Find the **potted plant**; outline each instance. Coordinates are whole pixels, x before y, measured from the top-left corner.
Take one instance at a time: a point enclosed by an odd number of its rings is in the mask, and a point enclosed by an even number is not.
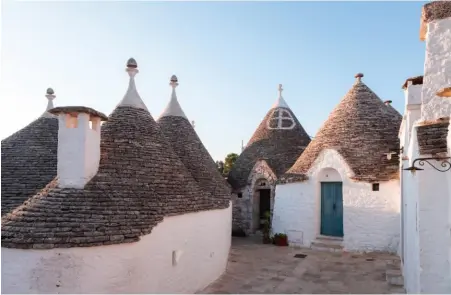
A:
[[[278,246],[288,246],[288,238],[286,234],[284,233],[278,233],[274,235],[274,243]]]
[[[265,217],[263,225],[263,243],[266,244],[270,244],[271,242],[270,232],[271,228],[270,217],[270,212],[268,211],[264,214]]]

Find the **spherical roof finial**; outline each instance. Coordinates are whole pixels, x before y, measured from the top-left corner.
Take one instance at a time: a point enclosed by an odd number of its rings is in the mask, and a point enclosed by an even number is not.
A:
[[[53,89],[49,87],[48,89],[47,87],[46,94],[49,95],[53,95],[54,94],[54,90]]]
[[[364,78],[364,74],[362,73],[358,73],[355,75],[355,79],[356,78],[360,80],[363,76]]]
[[[177,83],[178,81],[178,79],[176,75],[172,75],[170,81],[173,82]]]
[[[137,63],[135,59],[133,58],[129,58],[127,62],[127,67],[130,68],[137,68]]]

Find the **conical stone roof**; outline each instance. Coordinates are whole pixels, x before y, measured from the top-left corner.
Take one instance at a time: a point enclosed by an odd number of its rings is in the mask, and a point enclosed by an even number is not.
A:
[[[276,175],[278,177],[287,171],[292,165],[310,142],[310,138],[302,126],[281,95],[282,88],[279,84],[279,96],[276,102],[268,112],[258,127],[242,152],[238,158],[228,176],[228,180],[234,189],[239,189],[247,185],[248,177],[257,160],[265,160]]]
[[[354,173],[353,180],[373,182],[378,181],[386,181],[398,177],[399,161],[398,157],[393,155],[391,161],[383,154],[400,149],[398,135],[402,117],[396,110],[389,105],[385,105],[379,97],[366,85],[361,80],[362,74],[357,74],[356,81],[349,91],[331,113],[310,144],[296,162],[281,179],[282,182],[298,178],[302,179],[302,175],[306,174],[320,153],[326,149],[334,149],[343,157]]]
[[[178,156],[202,189],[211,195],[212,200],[222,203],[226,200],[230,199],[231,193],[225,180],[217,169],[214,161],[195,131],[192,125],[188,120],[181,107],[177,99],[175,88],[178,84],[177,78],[174,74],[171,79],[172,93],[170,101],[168,105],[160,117],[157,122],[166,138],[169,142]]]
[[[55,97],[53,90],[49,88],[46,95],[48,99],[47,109],[41,116],[22,129],[1,141],[1,212],[2,216],[19,206],[26,200],[45,187],[57,174],[57,156],[58,134],[58,121],[56,117],[46,112],[54,106],[52,101]]]
[[[201,189],[166,140],[159,127],[150,114],[139,96],[134,95],[130,98],[127,94],[122,101],[108,118],[108,122],[102,126],[101,141],[101,158],[98,172],[82,190],[57,188],[55,180],[46,190],[28,200],[24,205],[2,218],[2,246],[17,248],[41,248],[78,247],[104,245],[133,242],[139,240],[140,236],[150,233],[153,227],[166,216],[211,209],[226,208],[229,204],[227,199],[220,203],[210,200],[209,195]],[[130,61],[127,69],[132,79],[137,72],[136,67],[130,67]],[[131,82],[127,93],[135,93],[134,83]]]

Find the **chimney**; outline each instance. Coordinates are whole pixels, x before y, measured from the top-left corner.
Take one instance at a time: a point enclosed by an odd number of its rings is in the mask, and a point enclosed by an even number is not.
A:
[[[61,188],[69,188],[82,189],[98,171],[100,159],[100,147],[101,121],[106,121],[107,117],[102,113],[88,107],[76,106],[68,106],[66,107],[59,107],[49,110],[50,113],[58,116],[59,123],[58,138],[57,165],[58,186]]]

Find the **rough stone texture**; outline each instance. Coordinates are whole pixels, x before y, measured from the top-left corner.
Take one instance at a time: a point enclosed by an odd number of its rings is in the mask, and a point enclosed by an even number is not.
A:
[[[229,198],[224,198],[223,202],[214,201],[201,189],[165,139],[160,129],[147,110],[123,106],[118,106],[102,127],[101,144],[101,157],[98,174],[85,186],[85,190],[50,188],[29,199],[20,207],[2,218],[2,247],[43,249],[65,247],[78,247],[106,245],[138,241],[142,235],[149,234],[154,226],[166,216],[212,209],[221,209],[229,207]]]
[[[235,225],[241,229],[247,234],[253,233],[257,230],[257,226],[259,219],[256,214],[259,214],[259,202],[260,198],[259,189],[270,189],[270,208],[271,214],[274,207],[275,197],[275,186],[277,178],[275,174],[269,166],[264,160],[259,160],[254,166],[249,175],[246,185],[241,192],[242,194],[242,198],[236,198],[234,203],[233,218]],[[260,185],[264,182],[264,186]]]
[[[296,160],[310,142],[310,138],[305,131],[291,110],[286,108],[277,108],[288,111],[296,124],[293,129],[268,129],[268,123],[277,122],[270,119],[274,114],[274,108],[268,112],[247,144],[245,149],[240,155],[229,174],[228,180],[232,185],[234,189],[241,189],[247,185],[248,177],[257,160],[265,160],[277,177],[286,172]],[[277,127],[269,125],[273,128]]]
[[[389,265],[400,259],[396,256],[384,253],[376,253],[358,254],[319,252],[304,248],[278,247],[271,245],[263,245],[260,240],[254,242],[248,238],[234,238],[227,268],[226,273],[215,282],[203,290],[198,294],[310,294],[314,293],[321,294],[364,294],[405,293],[404,288],[390,285],[386,281],[386,274],[389,270]],[[295,258],[294,254],[306,254],[306,258]]]
[[[435,1],[428,3],[423,6],[422,13],[422,21],[426,23],[436,20],[438,20],[446,18],[451,17],[451,1],[447,0],[449,1]]]
[[[199,138],[191,124],[186,118],[178,116],[165,116],[160,118],[157,122],[166,138],[185,166],[202,189],[211,194],[212,200],[216,200],[219,204],[223,204],[225,198],[231,200],[231,190],[227,185],[226,181],[217,169],[213,159]]]
[[[1,212],[2,216],[7,213],[10,212],[47,185],[57,175],[57,157],[58,135],[58,118],[41,117],[22,129],[1,141]]]
[[[57,115],[61,113],[86,113],[93,116],[100,117],[105,122],[108,118],[106,115],[101,112],[95,110],[91,108],[83,106],[65,106],[63,107],[57,107],[49,110],[48,112],[52,114]]]
[[[447,122],[434,124],[430,125],[418,126],[417,129],[417,135],[420,154],[424,155],[428,155],[447,154],[447,140],[449,121]]]
[[[443,19],[439,19],[432,21],[427,24],[427,38],[425,39],[426,47],[424,67],[424,78],[422,90],[422,110],[421,112],[423,121],[434,121],[441,118],[449,117],[451,113],[451,100],[449,99],[437,96],[437,92],[442,88],[451,86],[451,17]],[[448,7],[451,7],[451,2],[448,2]]]
[[[412,85],[422,85],[423,83],[423,76],[415,76],[417,77],[412,77],[407,79],[404,83],[402,87],[402,89],[407,89],[409,81],[410,82],[412,82]]]
[[[286,175],[280,177],[282,183],[292,181],[293,175],[306,174],[322,150],[329,148],[338,151],[343,157],[354,172],[353,180],[370,182],[379,181],[385,181],[398,178],[399,173],[398,156],[394,155],[389,161],[384,154],[390,151],[399,149],[398,133],[402,119],[401,115],[391,106],[386,106],[374,92],[358,79],[342,100],[329,116],[312,141],[292,167],[288,170]],[[301,175],[296,179],[302,179]]]

